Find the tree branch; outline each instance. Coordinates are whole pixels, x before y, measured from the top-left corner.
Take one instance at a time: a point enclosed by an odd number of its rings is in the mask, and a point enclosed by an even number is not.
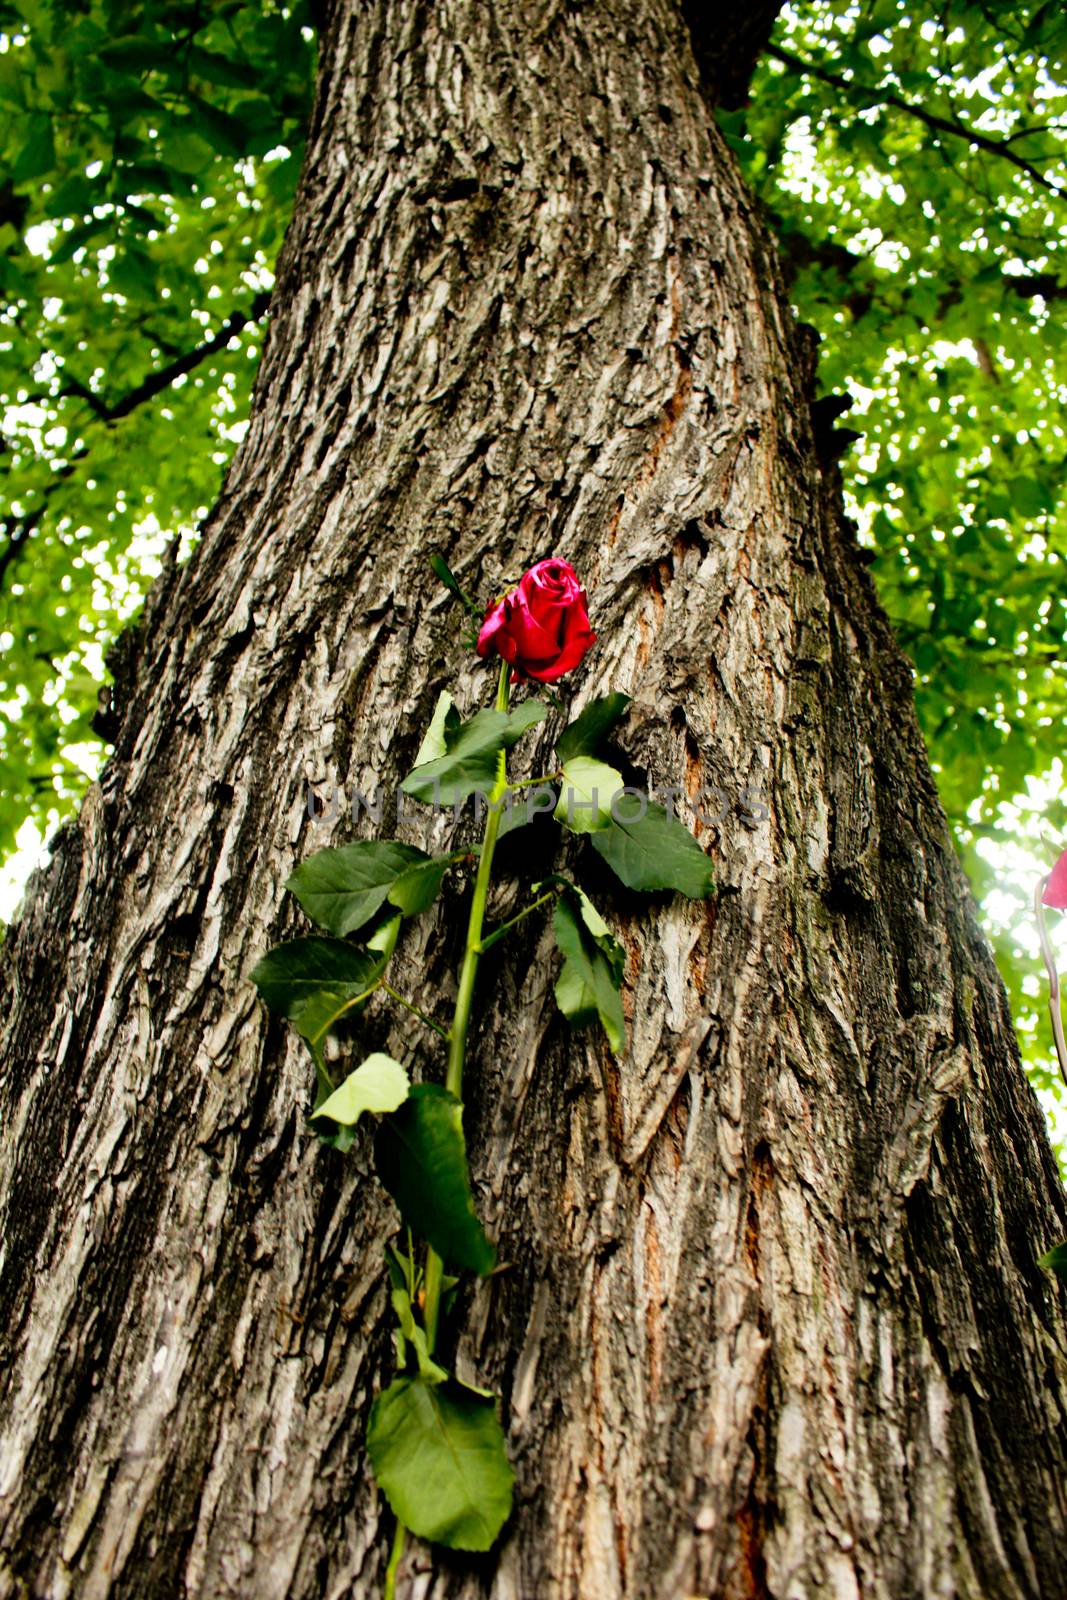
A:
[[[152,373],[114,405],[110,405],[78,380],[69,377],[57,397],[73,396],[84,400],[100,420],[109,424],[126,416],[170,386],[179,377],[191,371],[227,344],[229,339],[251,322],[258,321],[266,312],[270,299],[269,293],[261,292],[254,297],[250,309],[233,313],[214,336]],[[6,541],[0,551],[0,586],[13,561],[24,547],[45,513],[51,496],[64,480],[70,477],[78,463],[91,453],[84,445],[59,471],[41,495],[39,505],[18,520],[0,521],[0,532],[6,534]]]
[[[41,520],[48,506],[51,496],[65,479],[71,476],[78,462],[89,454],[87,447],[83,446],[56,474],[54,478],[41,492],[39,504],[17,520],[0,519],[0,530],[7,538],[0,552],[0,587],[11,563],[18,555]]]
[[[150,374],[136,387],[112,406],[75,379],[69,379],[60,392],[61,396],[73,395],[84,400],[101,420],[109,423],[125,417],[142,404],[153,398],[225,346],[231,338],[251,322],[259,321],[269,307],[270,294],[264,291],[256,295],[249,310],[234,312],[215,335],[190,351],[184,353]]]
[[[933,113],[892,93],[861,84],[804,59],[776,45],[767,45],[766,53],[795,70],[806,73],[827,84],[851,94],[859,92],[901,111],[921,122],[932,130],[965,140],[971,145],[1006,160],[1030,177],[1033,181],[1059,197],[1067,197],[1067,190],[1049,178],[1030,162],[1013,151],[1006,141],[990,137],[960,123]]]
[[[1009,134],[1005,135],[1002,142],[1007,145],[1032,135],[1044,133],[1058,134],[1067,130],[1067,123],[1059,123],[1051,122],[1043,124],[1036,124],[1016,130]]]
[[[1063,283],[1052,273],[1021,274],[1015,273],[1004,273],[1003,278],[1004,284],[1021,297],[1041,297],[1047,301],[1067,299],[1067,284]]]
[[[690,38],[705,94],[710,103],[728,110],[739,109],[747,103],[752,74],[782,8],[783,0],[751,0],[746,4],[729,7],[709,7],[700,0],[682,0],[681,10]]]

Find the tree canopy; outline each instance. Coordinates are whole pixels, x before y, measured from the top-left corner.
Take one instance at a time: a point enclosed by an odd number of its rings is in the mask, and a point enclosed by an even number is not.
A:
[[[821,333],[819,380],[823,392],[856,397],[846,423],[861,436],[844,455],[846,493],[872,561],[879,594],[915,667],[917,705],[942,797],[978,895],[999,889],[991,932],[1035,1083],[1059,1096],[1059,1079],[1034,1001],[1040,986],[1023,885],[1006,875],[1004,848],[982,849],[1008,836],[1041,851],[1038,817],[1059,836],[1067,814],[1058,792],[1021,809],[1012,802],[1055,768],[1067,705],[1063,412],[1067,273],[1061,260],[1067,228],[1067,178],[1061,169],[1067,116],[1067,14],[1059,3],[918,5],[874,0],[870,3],[797,6],[786,12],[757,70],[747,110],[721,119],[774,223],[798,312]]]
[[[847,494],[883,601],[914,664],[919,710],[946,808],[980,896],[995,881],[989,848],[1008,831],[1033,847],[1037,814],[1057,832],[1067,824],[1056,758],[1067,704],[1065,669],[1063,359],[1067,180],[1061,170],[1067,114],[1067,17],[1059,0],[909,5],[903,0],[816,0],[784,9],[742,108],[717,115],[775,229],[797,312],[821,334],[818,421],[826,451],[841,454]],[[172,0],[21,0],[0,6],[0,223],[4,236],[0,344],[4,479],[0,491],[0,851],[8,851],[27,816],[44,826],[71,807],[106,750],[107,720],[95,717],[105,654],[156,572],[167,540],[194,540],[243,426],[265,323],[272,267],[292,203],[313,87],[316,35],[305,5],[229,0],[209,7]],[[1008,893],[992,932],[1037,1085],[1055,1081],[1036,1013],[1037,959],[1016,926]]]
[[[314,37],[304,8],[229,0],[207,7],[164,0],[23,0],[0,8],[0,138],[2,142],[0,362],[4,476],[0,496],[0,704],[3,710],[0,851],[10,849],[21,820],[70,808],[104,746],[92,724],[106,649],[155,576],[165,535],[191,536],[217,495],[222,473],[247,415],[276,254],[293,201],[313,83]]]

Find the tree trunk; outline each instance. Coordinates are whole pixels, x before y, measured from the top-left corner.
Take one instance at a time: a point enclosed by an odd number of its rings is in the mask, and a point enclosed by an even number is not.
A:
[[[628,949],[629,1051],[618,1061],[555,1014],[551,936],[535,917],[485,959],[467,1092],[468,1135],[481,1213],[511,1270],[468,1290],[458,1310],[460,1368],[499,1388],[517,1479],[516,1510],[495,1553],[472,1560],[411,1547],[400,1583],[405,1595],[549,1599],[1047,1597],[1062,1592],[1067,1458],[1064,1293],[1034,1259],[1067,1231],[1066,1209],[1038,1109],[1019,1067],[1003,993],[962,882],[912,713],[910,673],[890,634],[808,422],[815,353],[787,309],[768,236],[707,113],[688,32],[672,0],[516,4],[337,0],[329,30],[305,176],[282,262],[251,428],[193,558],[161,579],[118,667],[116,754],[34,884],[4,950],[1,1596],[337,1598],[378,1594],[391,1526],[362,1450],[368,1406],[391,1370],[382,1245],[398,1225],[362,1138],[344,1159],[308,1135],[313,1073],[305,1047],[260,1005],[246,974],[268,945],[304,926],[283,879],[310,849],[378,831],[341,808],[309,821],[306,788],[391,792],[410,765],[438,689],[458,676],[464,709],[487,700],[491,675],[458,641],[457,618],[425,562],[433,547],[484,597],[545,553],[564,554],[586,579],[600,643],[578,678],[581,697],[621,687],[635,698],[623,745],[635,771],[656,790],[722,790],[719,822],[692,823],[715,858],[720,892],[707,905],[615,895],[609,906]],[[454,893],[406,937],[403,981],[428,1005],[452,984],[461,942]],[[415,1022],[374,1007],[361,1036],[440,1079],[444,1063]],[[399,836],[440,848],[454,824],[420,815]],[[499,913],[517,903],[503,876],[516,842],[502,846]]]

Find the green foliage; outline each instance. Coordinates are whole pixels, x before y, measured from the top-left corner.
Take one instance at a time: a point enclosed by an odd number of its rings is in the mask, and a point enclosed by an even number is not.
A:
[[[217,497],[225,465],[245,424],[275,256],[286,223],[301,160],[315,59],[305,1],[223,0],[207,8],[177,0],[15,0],[0,7],[0,395],[4,475],[0,491],[0,853],[9,849],[21,820],[71,803],[102,750],[92,726],[104,650],[159,568],[162,532],[191,533]]]
[[[377,1173],[396,1203],[407,1225],[429,1242],[444,1260],[482,1275],[492,1272],[497,1256],[476,1215],[470,1186],[460,1103],[439,1084],[414,1085],[406,1101],[380,1124],[375,1145]]]
[[[395,1285],[391,1288],[390,1300],[398,1321],[400,1358],[402,1363],[406,1362],[406,1342],[411,1344],[415,1354],[419,1377],[428,1383],[435,1384],[445,1381],[449,1376],[448,1372],[433,1360],[425,1330],[416,1321],[410,1292],[406,1287]]]
[[[513,1481],[494,1401],[457,1383],[435,1384],[420,1378],[400,1377],[374,1401],[366,1442],[375,1475],[398,1519],[420,1537],[456,1549],[481,1552],[491,1547],[511,1510]]]
[[[478,711],[468,722],[449,724],[447,714],[441,715],[441,700],[423,745],[435,749],[443,738],[445,752],[414,768],[400,786],[405,792],[427,803],[454,805],[476,793],[489,794],[496,781],[500,756],[530,728],[545,718],[547,709],[542,702],[531,698],[510,712],[486,709]]]
[[[374,1052],[344,1080],[340,1087],[314,1108],[314,1117],[325,1117],[345,1126],[354,1126],[365,1112],[380,1114],[396,1111],[408,1096],[410,1083],[406,1068],[383,1052]]]
[[[564,762],[562,770],[562,786],[555,814],[557,819],[573,832],[592,833],[610,826],[612,801],[625,785],[621,772],[587,755],[575,755]]]
[[[915,667],[918,708],[942,797],[976,892],[1003,888],[1004,864],[995,875],[984,852],[1025,820],[1004,805],[1053,767],[1067,710],[1065,661],[1067,522],[1062,384],[1067,342],[1067,186],[1063,158],[1067,110],[1067,9],[1044,0],[957,1],[917,8],[898,0],[823,0],[786,9],[754,78],[750,106],[719,118],[772,222],[798,313],[820,333],[819,391],[856,397],[847,424],[863,434],[843,458],[847,491],[884,605]],[[1023,889],[1011,914],[1000,895],[996,948],[1036,1084],[1050,1087],[1046,1030],[1033,1003],[1039,978]],[[840,448],[832,434],[821,442],[827,455]]]
[[[451,855],[416,862],[396,879],[390,888],[388,898],[407,917],[420,915],[429,908],[439,893],[445,872],[455,858]]]
[[[250,975],[267,1007],[285,1016],[310,1044],[317,1047],[341,1016],[349,1012],[360,998],[369,993],[381,971],[381,960],[351,943],[309,935],[275,947],[260,960]]]
[[[1067,1241],[1055,1246],[1038,1259],[1037,1265],[1052,1271],[1060,1280],[1067,1281]]]
[[[460,726],[460,717],[454,706],[452,695],[448,690],[442,690],[439,694],[430,723],[417,752],[414,765],[416,769],[445,756],[450,742],[455,740]]]
[[[614,692],[590,702],[576,719],[566,726],[556,744],[556,751],[564,764],[577,756],[598,756],[603,744],[630,704],[630,697],[620,692]]]
[[[496,1252],[475,1212],[460,1102],[465,1047],[478,961],[522,920],[555,899],[553,924],[562,962],[555,988],[556,1003],[574,1026],[600,1021],[612,1050],[621,1054],[626,1044],[622,996],[624,951],[582,889],[557,874],[533,887],[538,897],[489,933],[482,932],[504,798],[525,785],[507,782],[507,750],[547,714],[537,699],[507,710],[509,667],[502,665],[495,709],[461,722],[448,692],[441,693],[407,788],[426,798],[458,799],[481,788],[490,804],[480,847],[436,858],[396,841],[362,841],[317,852],[295,870],[286,883],[310,917],[340,936],[368,926],[390,904],[400,911],[374,928],[365,951],[339,938],[305,937],[268,951],[251,974],[266,1002],[291,1020],[311,1045],[319,1083],[312,1122],[319,1139],[343,1152],[354,1142],[353,1128],[365,1111],[381,1115],[375,1141],[376,1170],[408,1229],[408,1253],[387,1252],[398,1364],[405,1372],[380,1396],[372,1411],[367,1444],[377,1477],[403,1528],[461,1549],[488,1549],[510,1509],[512,1477],[491,1396],[456,1384],[434,1358],[439,1314],[456,1280],[445,1277],[444,1262],[488,1276],[496,1265]],[[323,1038],[336,1022],[381,990],[440,1034],[440,1025],[385,981],[404,915],[419,916],[434,902],[449,863],[478,859],[448,1050],[447,1082],[410,1084],[406,1070],[388,1055],[374,1051],[335,1089],[326,1066]],[[648,879],[655,888],[676,884],[686,893],[711,892],[707,860],[686,830],[659,807],[645,807],[644,826],[600,808],[600,791],[611,800],[622,786],[621,774],[591,755],[630,703],[624,695],[595,702],[563,734],[563,787],[588,800],[595,842],[622,829],[622,840],[604,852],[627,883]],[[413,1234],[426,1241],[425,1272],[415,1269]],[[568,809],[556,818],[581,834]]]
[[[289,876],[286,885],[310,918],[338,937],[357,930],[371,920],[388,898],[392,899],[397,885],[405,882],[411,868],[437,867],[423,851],[397,841],[372,840],[317,851]],[[413,904],[419,897],[407,887],[401,889],[401,900],[391,900],[403,910],[403,899]]]
[[[616,798],[608,826],[592,835],[593,846],[624,884],[633,889],[645,891],[668,890],[693,898],[705,898],[713,891],[714,879],[710,861],[686,827],[675,817],[669,816],[665,808],[641,795],[627,793]]]
[[[708,858],[685,826],[657,803],[625,789],[621,772],[594,756],[629,706],[629,696],[615,693],[592,702],[563,732],[555,747],[563,759],[562,785],[554,816],[571,831],[591,834],[594,847],[627,887],[644,891],[668,890],[698,899],[710,895],[715,883]],[[565,1004],[557,984],[557,999],[567,1014],[584,1017],[591,1006],[586,984],[579,982],[573,963],[565,969],[562,982]],[[560,919],[569,916],[566,910],[556,909],[558,939]],[[605,1020],[604,1026],[612,1038],[612,1029]]]
[[[853,421],[864,437],[849,459],[848,484],[875,560],[880,595],[916,665],[918,701],[947,810],[958,821],[991,819],[997,795],[1016,792],[1041,758],[1042,730],[1067,712],[1062,650],[1065,614],[1058,569],[1064,553],[1063,434],[1058,388],[1063,361],[1067,273],[1059,263],[1067,225],[1067,186],[1062,179],[1067,12],[1033,0],[994,7],[953,0],[929,20],[897,0],[871,0],[861,15],[841,2],[790,10],[757,76],[741,154],[775,220],[798,309],[821,332],[819,387],[861,395]]]
[[[625,1048],[625,1024],[620,994],[625,962],[623,949],[583,891],[575,886],[567,884],[554,909],[552,925],[563,963],[553,991],[559,1008],[575,1027],[600,1020],[612,1050],[618,1055]]]
[[[512,795],[506,796],[498,831],[498,840],[503,838],[512,831],[525,826],[532,820],[535,814],[553,811],[554,805],[554,795],[547,785],[542,785],[543,796],[538,796],[536,803],[532,806],[529,796],[518,800]],[[547,805],[542,803],[543,799],[548,801]]]

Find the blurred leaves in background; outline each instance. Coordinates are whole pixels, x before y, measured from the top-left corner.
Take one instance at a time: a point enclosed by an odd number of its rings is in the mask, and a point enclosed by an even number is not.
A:
[[[1067,356],[1067,8],[1059,0],[831,3],[788,8],[755,75],[750,105],[720,120],[773,224],[796,309],[821,334],[819,390],[855,398],[843,425],[862,434],[842,458],[850,509],[870,550],[879,594],[916,669],[917,703],[942,797],[977,894],[982,899],[1035,1084],[1058,1093],[1026,897],[1066,841],[1059,763],[1067,711],[1067,524],[1065,518]]]
[[[191,532],[218,495],[222,472],[247,416],[276,254],[289,215],[301,159],[314,70],[314,36],[304,7],[234,0],[188,5],[169,0],[21,0],[0,7],[0,853],[8,852],[27,814],[41,823],[77,796],[104,753],[91,725],[107,646],[158,570],[164,535]]]

